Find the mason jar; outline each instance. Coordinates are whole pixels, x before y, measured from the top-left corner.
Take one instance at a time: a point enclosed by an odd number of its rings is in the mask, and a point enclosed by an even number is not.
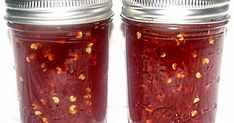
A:
[[[22,123],[98,123],[106,123],[107,95],[107,81],[108,59],[108,34],[112,16],[113,14],[111,10],[112,4],[111,0],[36,0],[6,0],[6,15],[5,17],[8,22],[10,36],[13,46],[15,57],[15,65],[17,76],[18,91]]]
[[[229,5],[229,0],[141,0],[123,0],[123,6],[122,15],[126,30],[127,62],[128,90],[129,118],[129,123],[215,123],[215,118],[217,106],[217,95],[220,78],[220,67],[223,49],[224,38],[229,17],[227,13]]]

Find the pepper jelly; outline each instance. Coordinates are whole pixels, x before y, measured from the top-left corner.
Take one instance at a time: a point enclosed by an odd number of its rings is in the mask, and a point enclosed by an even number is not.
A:
[[[125,24],[126,30],[127,61],[129,117],[129,123],[215,123],[215,116],[217,105],[217,91],[220,78],[220,66],[223,47],[223,40],[227,22],[229,17],[227,14],[229,0],[140,0],[124,0],[122,16]]]
[[[10,34],[14,49],[18,86],[20,107],[21,111],[21,118],[23,123],[106,123],[107,94],[107,81],[108,59],[108,34],[112,13],[111,9],[112,3],[110,0],[99,0],[97,1],[89,0],[15,0],[6,0],[7,10],[6,18],[10,29]]]

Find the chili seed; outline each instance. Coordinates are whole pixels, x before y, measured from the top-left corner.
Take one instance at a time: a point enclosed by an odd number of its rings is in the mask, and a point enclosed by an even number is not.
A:
[[[200,98],[196,97],[193,102],[194,102],[194,104],[198,103],[200,100]]]
[[[162,52],[160,56],[162,58],[166,57],[167,54],[164,52]]]
[[[140,39],[142,35],[140,32],[138,32],[136,33],[137,39]]]
[[[197,110],[193,110],[191,113],[191,117],[196,117],[198,113],[198,111]]]
[[[173,82],[172,78],[168,78],[167,81],[168,84],[171,84]]]
[[[179,64],[173,63],[172,66],[173,70],[176,70],[178,65]]]
[[[71,105],[69,108],[69,113],[73,115],[77,113],[77,107],[75,105]]]
[[[79,39],[83,37],[83,33],[80,31],[78,32],[77,33],[76,38]]]
[[[208,43],[210,44],[208,45],[214,45],[215,43],[214,39],[209,39]]]
[[[203,65],[208,64],[209,64],[209,59],[207,58],[203,58],[202,60],[202,64],[205,64]]]
[[[36,116],[42,115],[41,111],[35,111],[35,113],[34,111],[35,115],[38,115]]]
[[[39,43],[33,43],[32,45],[31,43],[31,47],[30,45],[31,49],[36,50],[40,48],[41,46],[41,44]]]
[[[69,98],[71,102],[76,102],[77,98],[74,96],[70,96],[70,98]]]
[[[86,78],[85,74],[81,74],[79,77],[79,79],[83,81],[83,80],[87,79]]]
[[[202,77],[202,74],[199,72],[196,73],[196,78],[198,78],[198,79]]]
[[[59,97],[55,96],[53,96],[52,99],[55,104],[58,104],[60,101]]]

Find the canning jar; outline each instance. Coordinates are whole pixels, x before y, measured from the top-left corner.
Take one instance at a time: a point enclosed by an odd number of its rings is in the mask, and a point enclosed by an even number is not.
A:
[[[83,123],[106,123],[107,94],[107,81],[108,59],[108,33],[110,25],[112,13],[111,8],[112,4],[111,0],[99,0],[95,1],[91,0],[17,0],[6,0],[7,12],[5,17],[8,22],[9,30],[13,46],[15,57],[15,66],[17,75],[17,79],[20,107],[22,123]]]
[[[217,106],[217,98],[218,86],[220,79],[220,66],[223,49],[223,40],[225,33],[229,17],[227,13],[229,0],[169,0],[165,1],[161,0],[152,1],[146,0],[124,0],[122,15],[126,29],[127,63],[128,87],[129,121],[129,123],[215,123],[215,117]]]

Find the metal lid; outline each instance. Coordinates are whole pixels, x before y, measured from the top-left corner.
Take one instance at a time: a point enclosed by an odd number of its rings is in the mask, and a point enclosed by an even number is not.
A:
[[[95,22],[107,19],[114,15],[111,9],[112,5],[112,0],[5,0],[6,6],[7,4],[6,15],[5,17],[9,22],[26,24],[47,25],[68,24],[81,24]]]
[[[155,23],[160,23],[181,24],[199,24],[214,23],[221,22],[225,21],[229,19],[229,15],[227,13],[229,6],[229,0],[123,0],[123,5],[122,12],[121,16],[126,19],[140,22]]]

